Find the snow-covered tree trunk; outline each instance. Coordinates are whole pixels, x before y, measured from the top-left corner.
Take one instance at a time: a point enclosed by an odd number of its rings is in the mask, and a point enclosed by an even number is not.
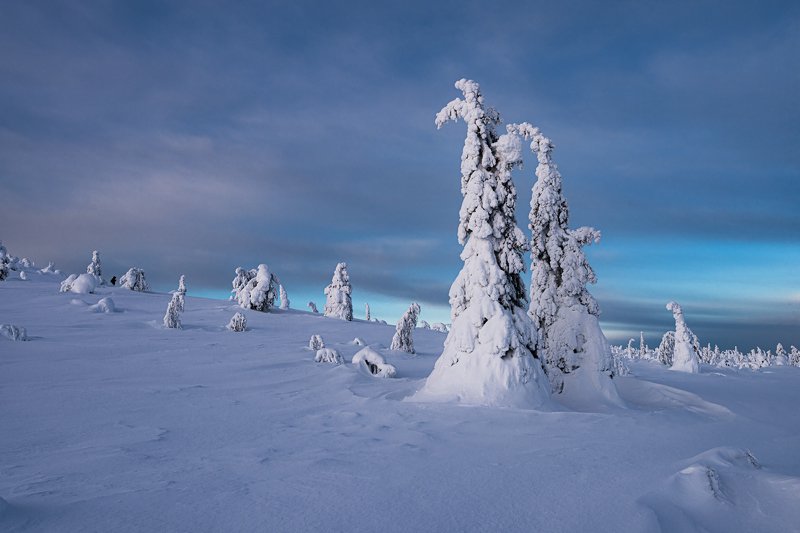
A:
[[[368,303],[365,303],[365,319],[368,323],[371,319],[370,307]]]
[[[290,301],[283,285],[279,285],[280,309],[283,310],[288,310],[290,305]]]
[[[420,306],[416,303],[412,303],[408,310],[404,314],[398,322],[396,327],[396,331],[391,343],[390,350],[396,350],[403,351],[411,354],[415,354],[413,339],[413,331],[416,327],[417,322],[420,311]]]
[[[693,342],[695,337],[686,324],[681,306],[677,303],[673,301],[666,304],[666,309],[672,312],[676,323],[674,352],[671,370],[692,373],[699,373],[699,359]]]
[[[596,275],[585,256],[583,246],[600,241],[600,232],[591,227],[582,227],[571,231],[568,226],[569,210],[562,192],[562,177],[552,158],[553,144],[540,130],[527,123],[508,126],[508,130],[531,140],[530,148],[537,155],[536,182],[533,186],[529,217],[532,235],[530,249],[532,263],[529,313],[537,333],[537,351],[543,358],[552,389],[555,393],[574,392],[585,398],[592,397],[597,401],[618,404],[622,403],[613,381],[613,360],[608,342],[599,325],[599,306],[586,288],[587,284],[596,282]],[[567,381],[572,382],[573,391],[567,391]]]
[[[353,319],[351,295],[352,288],[351,287],[346,263],[337,263],[331,284],[325,288],[324,293],[327,299],[324,309],[324,316],[338,318],[349,321]]]
[[[521,277],[525,239],[515,220],[516,191],[511,180],[511,169],[520,163],[519,142],[512,136],[498,137],[495,128],[501,119],[495,110],[485,108],[479,85],[473,81],[462,79],[455,84],[465,98],[453,100],[436,115],[437,127],[451,120],[463,119],[468,128],[461,159],[461,189],[463,200],[459,214],[458,239],[464,248],[460,256],[464,264],[450,290],[451,326],[441,355],[417,398],[423,400],[454,400],[473,404],[538,407],[548,402],[549,386],[539,360],[535,355],[536,333],[525,309],[527,303]]]

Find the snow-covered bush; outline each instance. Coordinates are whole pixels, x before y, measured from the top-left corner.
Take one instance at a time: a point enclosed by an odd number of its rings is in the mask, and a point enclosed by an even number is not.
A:
[[[316,304],[312,301],[309,301],[307,305],[311,312],[316,314],[318,311]]]
[[[792,366],[800,366],[800,350],[796,347],[793,344],[790,349],[789,361]]]
[[[184,311],[186,287],[185,284],[185,276],[182,275],[179,280],[179,289],[173,293],[167,308],[163,321],[164,327],[172,329],[182,329],[180,314]]]
[[[9,265],[10,259],[6,247],[0,241],[0,281],[4,280],[8,277],[10,269]]]
[[[323,363],[327,363],[340,364],[344,362],[343,358],[336,350],[329,348],[322,348],[317,350],[315,356],[315,362]]]
[[[440,322],[436,322],[429,325],[431,330],[443,333],[448,333],[450,329],[446,324]]]
[[[776,366],[783,366],[789,364],[789,360],[786,352],[782,344],[778,342],[776,349],[775,356],[774,356],[772,364]]]
[[[281,310],[288,310],[290,305],[290,301],[283,285],[279,285],[279,289],[280,307]]]
[[[273,307],[279,282],[276,276],[270,272],[267,264],[260,264],[257,269],[255,275],[237,289],[235,296],[240,306],[245,309],[253,309],[258,311],[267,312]],[[240,269],[236,269],[238,274]]]
[[[309,341],[308,348],[313,351],[316,351],[325,347],[325,345],[321,335],[315,334],[311,336]]]
[[[699,373],[699,355],[696,350],[695,336],[688,327],[685,322],[682,309],[678,303],[672,301],[666,304],[666,309],[672,312],[676,323],[674,352],[672,365],[669,369],[689,373]]]
[[[368,303],[365,303],[365,319],[367,322],[371,321],[371,318],[370,307]]]
[[[145,273],[143,270],[137,267],[132,267],[120,278],[119,283],[121,287],[127,288],[133,291],[143,292],[149,290],[149,286],[146,280]]]
[[[527,123],[507,127],[531,141],[530,148],[537,155],[536,181],[533,187],[529,218],[529,228],[532,234],[530,246],[531,260],[531,278],[529,315],[534,323],[538,339],[536,346],[538,354],[544,358],[545,368],[553,391],[557,393],[565,392],[566,377],[574,373],[576,377],[570,380],[582,395],[594,394],[604,401],[621,403],[613,381],[613,367],[610,347],[599,325],[599,306],[587,289],[587,284],[596,283],[596,276],[585,255],[583,247],[600,241],[600,231],[585,226],[574,230],[568,229],[569,209],[562,192],[562,176],[552,158],[554,147],[550,139],[541,134],[540,130]]]
[[[514,135],[498,136],[495,128],[500,122],[499,114],[492,108],[486,109],[479,85],[474,81],[463,79],[454,84],[464,95],[447,104],[436,116],[436,124],[439,128],[449,121],[463,119],[468,127],[461,158],[461,190],[463,199],[459,215],[458,240],[464,246],[460,257],[464,263],[449,292],[452,323],[443,351],[430,375],[416,397],[421,400],[454,400],[466,403],[503,406],[540,407],[548,401],[549,385],[539,360],[535,355],[536,333],[526,311],[527,303],[521,274],[524,270],[523,253],[526,247],[525,237],[515,221],[516,190],[511,179],[511,169],[521,163],[520,140]]]
[[[349,343],[352,345],[365,346],[366,344],[366,342],[362,339],[358,337],[356,337]]]
[[[338,318],[349,321],[353,318],[351,295],[352,288],[350,284],[346,262],[338,263],[332,278],[331,284],[324,289],[324,293],[326,296],[326,303],[324,309],[324,316]]]
[[[98,281],[98,285],[103,285],[104,281],[102,277],[102,266],[98,250],[94,250],[92,254],[92,259],[86,270],[87,273],[96,276]]]
[[[352,359],[352,364],[359,365],[359,367],[374,376],[388,378],[396,376],[396,369],[393,365],[387,364],[383,356],[376,351],[369,347],[365,347],[355,354]]]
[[[2,324],[0,327],[0,336],[1,336],[13,341],[24,341],[28,340],[27,333],[25,328],[14,325],[8,324]]]
[[[59,270],[55,269],[54,263],[51,260],[46,267],[42,268],[39,272],[43,274],[58,274]]]
[[[247,322],[246,317],[242,314],[237,312],[231,319],[227,326],[228,330],[236,332],[242,332],[246,330]]]
[[[424,320],[420,320],[418,324],[418,328],[423,329],[427,329],[427,330],[431,329],[431,328],[430,324],[426,321]]]
[[[95,304],[88,307],[89,311],[96,313],[112,313],[116,312],[115,302],[109,297],[105,297],[101,299]]]
[[[417,320],[421,309],[417,303],[412,303],[408,310],[404,314],[398,322],[396,328],[396,332],[393,337],[390,349],[402,351],[412,354],[416,353],[415,352],[413,341],[413,331],[416,326]]]
[[[60,286],[60,292],[70,292],[80,294],[86,294],[93,293],[97,287],[98,281],[94,275],[90,274],[79,274],[81,275],[72,274],[63,281]]]

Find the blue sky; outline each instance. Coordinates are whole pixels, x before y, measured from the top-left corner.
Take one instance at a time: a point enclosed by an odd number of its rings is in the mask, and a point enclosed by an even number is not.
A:
[[[704,342],[743,346],[800,343],[800,104],[800,4],[791,2],[375,2],[83,2],[5,2],[0,11],[0,237],[12,253],[55,262],[66,271],[82,271],[93,249],[100,249],[108,272],[140,265],[158,289],[169,289],[183,272],[196,292],[219,295],[227,291],[235,267],[266,263],[282,277],[295,307],[313,298],[319,306],[337,260],[349,262],[357,317],[368,300],[375,315],[394,322],[413,299],[420,302],[426,321],[448,321],[447,290],[460,266],[456,236],[463,124],[436,130],[432,116],[457,94],[452,83],[463,76],[480,81],[487,99],[508,122],[531,121],[553,138],[574,225],[592,225],[603,231],[603,241],[588,251],[600,281],[593,289],[601,305],[607,335],[617,343],[643,329],[652,345],[672,325],[665,301],[680,300],[690,324]],[[527,167],[516,173],[520,225],[525,227],[535,160],[530,156]]]

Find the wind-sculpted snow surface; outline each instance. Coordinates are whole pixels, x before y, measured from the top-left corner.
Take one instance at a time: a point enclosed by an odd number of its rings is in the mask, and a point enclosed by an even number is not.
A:
[[[701,531],[736,533],[793,531],[797,525],[800,417],[800,368],[784,365],[754,371],[704,366],[698,375],[672,371],[655,361],[627,359],[632,375],[614,378],[626,408],[601,408],[575,400],[568,409],[556,394],[549,411],[407,401],[429,376],[447,334],[423,329],[414,330],[415,356],[386,349],[396,328],[371,322],[332,320],[307,312],[262,313],[241,310],[235,302],[186,296],[184,328],[179,334],[160,325],[169,295],[104,286],[103,293],[125,312],[96,315],[58,291],[60,277],[35,275],[25,282],[10,278],[0,283],[0,323],[26,326],[32,342],[0,342],[0,532],[142,531],[382,531],[624,532]],[[398,370],[393,379],[379,379],[361,365],[316,363],[307,343],[316,333],[348,363],[364,347],[351,343],[357,336]],[[223,328],[236,310],[248,314],[248,333],[233,334]],[[715,470],[720,499],[713,494],[705,467]],[[750,452],[761,467],[749,466],[739,451]]]

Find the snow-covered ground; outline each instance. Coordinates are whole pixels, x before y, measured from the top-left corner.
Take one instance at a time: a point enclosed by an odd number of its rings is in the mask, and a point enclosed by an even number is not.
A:
[[[414,334],[415,355],[387,350],[396,328],[362,321],[347,322],[295,310],[262,313],[241,309],[231,302],[191,297],[191,279],[180,330],[163,329],[162,319],[171,295],[102,287],[93,294],[58,293],[60,276],[31,273],[27,282],[14,277],[0,283],[0,323],[26,327],[29,342],[0,339],[0,531],[659,531],[800,531],[800,368],[785,366],[754,371],[722,370],[701,365],[699,374],[679,373],[649,361],[631,361],[632,376],[614,378],[627,407],[595,413],[578,396],[545,412],[410,402],[441,352],[445,334],[417,329]],[[363,347],[351,342],[359,336],[398,370],[395,378],[377,378],[350,360]],[[307,342],[314,333],[342,355],[345,365],[316,363]],[[224,328],[237,310],[247,315],[248,332],[234,333]],[[90,306],[110,296],[118,312]]]

